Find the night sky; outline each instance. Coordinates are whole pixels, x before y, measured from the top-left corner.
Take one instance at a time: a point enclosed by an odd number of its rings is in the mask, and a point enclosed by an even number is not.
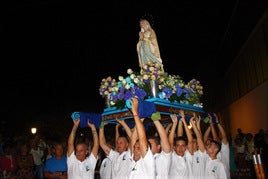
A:
[[[205,96],[212,92],[214,83],[223,77],[234,58],[267,7],[267,1],[213,1],[209,2],[188,0],[175,2],[171,1],[110,1],[66,2],[57,0],[45,1],[38,0],[30,1],[12,1],[5,2],[1,17],[2,67],[1,73],[2,85],[2,108],[4,108],[4,116],[2,116],[6,122],[15,121],[15,124],[29,123],[33,121],[60,120],[70,120],[71,113],[75,111],[82,111],[98,113],[102,113],[104,108],[104,99],[100,96],[98,91],[101,79],[110,76],[117,79],[119,75],[127,76],[126,69],[131,68],[135,71],[139,71],[136,44],[138,40],[139,24],[139,18],[147,17],[156,32],[161,55],[165,70],[170,74],[178,74],[186,81],[196,78],[203,84]]]

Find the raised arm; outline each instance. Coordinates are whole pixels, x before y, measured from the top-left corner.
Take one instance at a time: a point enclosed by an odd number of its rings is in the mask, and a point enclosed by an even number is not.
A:
[[[206,151],[205,150],[204,141],[203,143],[202,135],[196,124],[196,121],[195,123],[194,118],[191,118],[190,121],[191,124],[194,132],[197,138],[197,142],[199,150],[202,152]]]
[[[208,127],[204,134],[203,139],[205,143],[208,139],[211,131],[211,130],[210,126],[208,126]]]
[[[138,138],[137,129],[136,131],[136,126],[134,126],[131,137],[130,138],[130,146],[131,154],[132,154],[134,150],[134,146]]]
[[[216,123],[218,127],[220,135],[221,135],[221,139],[222,141],[225,145],[228,144],[228,139],[226,133],[224,129],[220,123],[217,115],[215,114],[214,114],[216,118]]]
[[[177,137],[182,136],[183,136],[183,124],[182,120],[179,120],[178,123],[177,133]]]
[[[91,151],[92,153],[95,157],[96,158],[98,157],[99,145],[99,139],[97,131],[95,125],[89,122],[89,119],[87,123],[89,128],[91,129],[93,138],[93,146]]]
[[[210,122],[210,126],[213,140],[219,141],[219,137],[217,133],[213,122],[212,119],[211,115],[209,113]]]
[[[173,115],[170,115],[173,125],[172,125],[169,136],[169,142],[171,147],[175,146],[174,145],[174,141],[176,126],[177,128],[178,119],[176,114],[171,114]]]
[[[121,125],[119,122],[117,125],[116,123],[115,130],[115,141],[119,140],[118,139],[120,135],[119,132],[119,128]],[[117,144],[117,143],[116,141],[116,146]]]
[[[132,111],[134,118],[136,126],[136,128],[138,136],[140,147],[141,156],[144,158],[147,153],[148,149],[148,144],[146,136],[146,134],[144,126],[139,116],[138,111],[138,99],[136,98],[132,98],[131,103],[132,107]]]
[[[158,119],[153,119],[153,122],[157,130],[158,134],[160,138],[160,143],[162,150],[166,153],[167,153],[171,152],[171,148],[168,137],[165,130],[163,126],[160,122],[160,120],[159,122],[160,118],[156,118]]]
[[[110,155],[109,154],[111,150],[111,147],[106,143],[105,132],[104,133],[104,128],[107,123],[103,122],[102,122],[99,128],[99,142],[102,149],[106,155]]]
[[[68,149],[67,153],[68,157],[73,153],[74,149],[74,142],[76,134],[77,129],[80,122],[80,118],[77,120],[73,120],[73,124],[74,123],[68,139]]]
[[[167,135],[168,136],[169,136],[169,132],[171,127],[172,127],[172,123],[170,123],[165,127],[165,131]]]
[[[185,115],[183,110],[180,110],[181,120],[183,124],[185,132],[186,132],[187,140],[188,138],[188,143],[187,147],[190,153],[193,154],[193,137],[191,133],[185,120]],[[193,116],[192,118],[194,118]]]
[[[197,116],[196,119],[196,124],[197,128],[199,131],[202,137],[203,134],[202,133],[200,122],[201,124],[201,116]]]
[[[127,124],[124,120],[120,120],[116,119],[117,122],[123,127],[126,132],[126,133],[129,138],[132,136],[132,132],[128,125]]]

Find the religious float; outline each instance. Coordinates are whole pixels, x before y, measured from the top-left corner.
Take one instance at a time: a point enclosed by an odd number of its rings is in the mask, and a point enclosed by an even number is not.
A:
[[[116,78],[109,77],[102,79],[99,90],[100,95],[105,99],[105,107],[102,114],[94,117],[94,121],[99,124],[101,121],[109,123],[117,123],[115,119],[124,120],[129,124],[133,123],[133,115],[132,115],[130,102],[131,98],[135,97],[139,99],[139,114],[141,118],[150,118],[156,112],[160,114],[162,124],[171,123],[170,114],[178,114],[181,109],[185,111],[186,116],[186,120],[191,117],[193,112],[199,114],[205,114],[201,101],[201,98],[203,94],[203,88],[199,80],[193,79],[186,83],[179,75],[170,74],[164,70],[164,66],[161,59],[158,45],[156,35],[150,24],[147,20],[141,20],[140,23],[141,30],[139,33],[140,38],[137,47],[137,51],[140,70],[139,72],[135,72],[130,68],[126,70],[126,75]],[[73,113],[71,118],[75,119],[87,116],[84,114],[80,115],[76,113]]]
[[[179,75],[171,75],[166,72],[162,72],[155,63],[150,62],[144,65],[140,73],[136,73],[129,69],[127,71],[128,77],[119,76],[117,81],[109,77],[102,80],[100,88],[100,93],[105,100],[106,105],[103,113],[102,114],[102,120],[109,123],[116,123],[116,119],[125,120],[131,122],[133,118],[131,111],[130,98],[135,97],[139,99],[139,115],[143,118],[149,118],[153,113],[158,112],[161,114],[161,119],[163,123],[170,123],[170,114],[179,114],[179,110],[183,109],[189,117],[194,112],[201,114],[205,113],[200,99],[203,93],[203,88],[198,80],[193,79],[187,83],[184,82]]]

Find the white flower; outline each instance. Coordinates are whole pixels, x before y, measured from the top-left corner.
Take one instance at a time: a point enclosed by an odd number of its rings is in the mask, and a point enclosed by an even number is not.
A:
[[[134,83],[138,84],[139,83],[139,79],[138,78],[134,78]]]
[[[119,88],[117,87],[113,87],[113,91],[118,92],[119,90]]]
[[[143,75],[143,79],[146,80],[148,80],[148,75]]]
[[[127,72],[130,76],[133,72],[132,69],[128,69]]]
[[[154,71],[155,68],[153,67],[149,67],[149,69],[151,72]]]
[[[125,80],[124,79],[124,77],[123,76],[119,76],[119,81]]]
[[[126,90],[130,89],[130,85],[128,84],[126,84],[125,87],[125,89],[128,89]]]
[[[130,77],[132,80],[135,78],[135,74],[131,74]]]

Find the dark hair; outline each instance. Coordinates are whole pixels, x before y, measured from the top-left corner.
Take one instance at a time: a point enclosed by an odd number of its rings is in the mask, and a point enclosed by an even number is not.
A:
[[[217,147],[219,149],[217,153],[215,154],[218,154],[221,150],[221,143],[219,143],[219,142],[215,140],[211,140],[210,143],[214,143]]]
[[[151,149],[151,144],[147,139],[147,143],[150,149]],[[137,138],[136,143],[139,142],[139,138],[138,140]]]
[[[147,140],[152,139],[153,139],[157,145],[160,145],[160,137],[158,136],[151,136],[147,138],[149,139]]]
[[[175,137],[174,140],[174,146],[177,141],[182,141],[180,140],[185,141],[185,144],[188,145],[188,141],[186,137],[184,136],[177,136],[179,137]]]
[[[119,135],[119,138],[125,138],[125,139],[127,142],[128,144],[130,142],[129,137],[125,135]]]

